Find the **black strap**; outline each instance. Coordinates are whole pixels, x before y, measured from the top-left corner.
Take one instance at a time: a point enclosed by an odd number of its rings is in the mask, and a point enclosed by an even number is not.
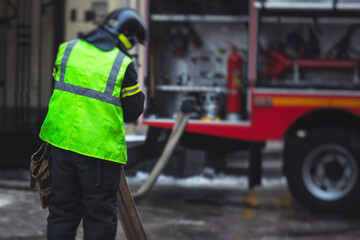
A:
[[[48,206],[47,196],[43,196],[42,199],[41,203],[42,201],[42,207],[45,208]]]
[[[99,189],[101,189],[103,185],[103,172],[102,161],[104,160],[98,159],[97,160],[97,170],[96,183],[96,187]]]
[[[30,179],[30,188],[34,189],[36,184],[36,180],[32,177]]]
[[[33,176],[37,177],[39,171],[41,167],[41,164],[38,164],[35,168],[32,173]]]
[[[40,180],[39,183],[40,189],[45,189],[49,187],[50,186],[49,181],[49,177],[47,177],[45,178]]]

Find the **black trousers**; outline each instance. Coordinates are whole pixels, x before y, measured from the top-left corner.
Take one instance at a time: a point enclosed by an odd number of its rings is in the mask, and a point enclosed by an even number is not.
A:
[[[117,224],[117,191],[120,181],[120,173],[121,165],[116,163],[102,160],[102,187],[96,187],[97,173],[97,159],[85,156],[58,148],[52,146],[51,151],[51,192],[49,204],[49,210],[47,232],[47,236],[49,240],[69,240],[75,239],[76,231],[82,218],[83,221],[84,239],[89,240],[100,240],[115,239]]]

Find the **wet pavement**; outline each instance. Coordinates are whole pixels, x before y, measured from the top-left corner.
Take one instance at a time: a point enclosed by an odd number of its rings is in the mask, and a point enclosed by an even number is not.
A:
[[[242,186],[236,189],[233,185],[217,184],[219,176],[215,176],[195,187],[190,184],[184,184],[184,180],[161,181],[145,199],[137,203],[138,209],[150,239],[161,239],[176,240],[181,239],[216,240],[243,240],[259,239],[266,240],[287,239],[291,240],[310,239],[322,240],[353,239],[360,239],[360,216],[331,216],[314,214],[310,212],[293,202],[284,179],[263,179],[266,187],[259,187],[251,191]],[[42,210],[38,201],[37,193],[31,191],[0,189],[0,239],[45,239],[47,210]],[[138,181],[134,178],[129,178],[131,189],[139,187]],[[122,228],[119,222],[117,239],[125,239]],[[234,181],[242,182],[247,180],[242,177],[233,177]],[[77,239],[82,239],[82,231],[79,227]]]
[[[281,165],[279,148],[272,146],[276,151],[266,153],[263,166],[264,176],[262,180],[263,185],[252,190],[247,190],[248,182],[246,177],[215,173],[212,169],[206,168],[198,175],[186,178],[175,178],[162,175],[154,188],[145,199],[136,204],[150,239],[185,240],[274,240],[282,239],[289,240],[351,240],[360,239],[360,215],[348,216],[316,214],[310,212],[293,201],[286,184],[286,179],[281,176]],[[46,224],[47,210],[42,210],[37,193],[29,190],[4,189],[0,187],[0,239],[15,240],[26,239],[35,240],[46,239]],[[28,172],[23,170],[14,171],[0,171],[0,186],[4,179],[22,180],[22,186],[27,186]],[[134,176],[127,177],[132,190],[135,191],[149,174],[139,172]],[[239,167],[248,167],[247,156],[232,155],[228,160],[228,164]],[[119,222],[118,228],[117,239],[125,239],[124,232]],[[80,226],[76,239],[82,239],[82,230]]]
[[[265,189],[260,188],[253,191],[239,190],[202,189],[164,188],[157,189],[144,202],[139,204],[140,212],[145,211],[151,203],[154,218],[144,213],[144,223],[152,221],[153,230],[149,230],[154,239],[225,239],[233,240],[242,239],[360,239],[360,217],[348,217],[315,215],[300,207],[293,204],[291,197],[287,190],[286,186],[278,186]],[[149,225],[145,227],[152,229]]]

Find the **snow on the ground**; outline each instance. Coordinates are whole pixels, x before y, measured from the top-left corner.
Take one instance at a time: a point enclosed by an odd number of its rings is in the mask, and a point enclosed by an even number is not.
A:
[[[125,139],[127,143],[134,142],[144,142],[146,138],[146,135],[145,134],[139,135],[133,134],[129,134],[131,135],[125,135]]]
[[[184,178],[176,178],[172,176],[168,176],[161,174],[158,179],[156,185],[159,186],[177,186],[189,188],[203,188],[226,189],[248,189],[248,178],[245,176],[241,176],[227,175],[222,173],[216,174],[210,169],[206,168],[202,174],[190,177]],[[268,188],[281,187],[286,186],[286,181],[285,177],[269,178],[262,177],[262,187]],[[140,185],[149,177],[149,173],[138,171],[135,176],[131,176],[127,177],[128,183],[131,185]]]
[[[11,204],[13,201],[10,196],[2,193],[0,195],[0,208],[2,208],[6,206]]]

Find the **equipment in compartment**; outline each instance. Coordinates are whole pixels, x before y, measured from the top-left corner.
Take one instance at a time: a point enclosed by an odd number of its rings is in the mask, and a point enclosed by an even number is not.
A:
[[[231,43],[231,53],[227,60],[227,91],[228,89],[227,98],[227,108],[226,106],[227,111],[226,118],[231,121],[236,121],[240,119],[240,115],[239,114],[241,110],[241,98],[240,94],[241,90],[241,71],[242,61],[241,57],[237,53],[237,49],[235,45]]]
[[[212,92],[203,92],[205,93],[200,93],[199,99],[200,103],[201,113],[201,120],[208,121],[219,121],[220,119],[220,98],[219,94]]]
[[[262,55],[259,59],[259,80],[258,85],[280,87],[278,86],[294,87],[335,88],[339,87],[346,88],[352,88],[359,85],[359,65],[360,52],[357,48],[359,45],[359,39],[354,37],[359,31],[358,25],[344,25],[340,23],[333,25],[317,19],[310,23],[298,23],[291,21],[291,17],[288,17],[288,24],[265,24],[260,30],[260,47]],[[264,69],[264,59],[265,58],[266,66]]]
[[[191,118],[196,120],[225,121],[229,120],[234,121],[240,120],[240,84],[229,83],[228,79],[239,81],[245,73],[241,62],[247,59],[246,53],[248,37],[247,30],[243,23],[232,19],[226,22],[204,21],[179,22],[161,19],[151,21],[152,39],[155,48],[150,54],[150,75],[154,74],[153,78],[156,94],[156,101],[151,105],[152,112],[147,112],[147,117],[158,119],[174,119],[179,109],[179,101],[188,96],[195,97],[198,111],[192,114]],[[229,94],[232,101],[230,109],[234,117],[227,119],[226,114],[227,110],[226,99]],[[231,50],[229,46],[230,41],[236,46]],[[230,69],[227,62],[230,58]]]
[[[172,24],[169,30],[170,41],[173,48],[172,53],[175,57],[183,57],[186,55],[189,48],[189,43],[193,43],[194,49],[198,49],[202,47],[202,41],[198,35],[194,30],[189,22],[184,22],[186,23],[180,23]]]

